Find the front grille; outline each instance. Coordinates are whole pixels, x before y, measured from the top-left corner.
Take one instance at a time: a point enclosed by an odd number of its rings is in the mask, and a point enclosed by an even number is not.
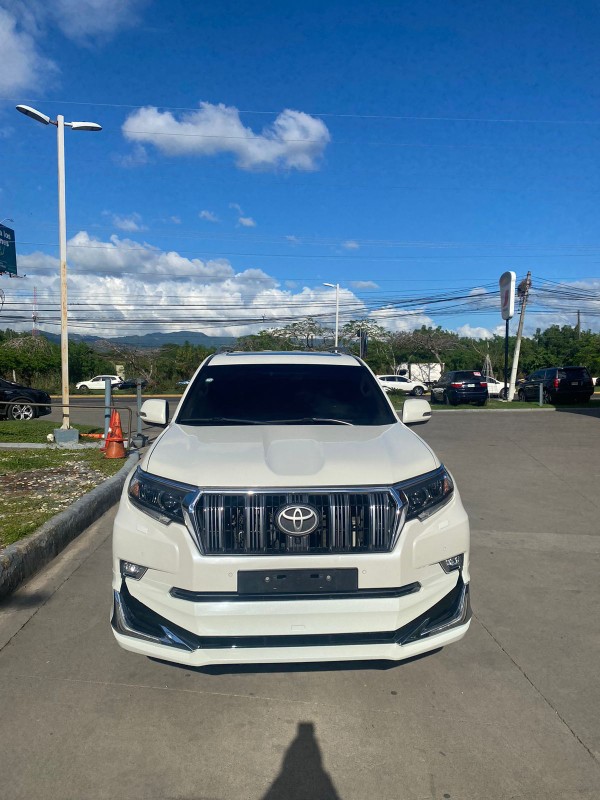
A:
[[[257,555],[384,552],[391,550],[402,515],[402,503],[389,489],[367,491],[340,490],[327,492],[225,493],[202,493],[196,502],[194,512],[195,531],[205,554]],[[300,536],[289,535],[279,530],[275,523],[277,512],[286,504],[308,504],[317,511],[319,524],[311,534]]]

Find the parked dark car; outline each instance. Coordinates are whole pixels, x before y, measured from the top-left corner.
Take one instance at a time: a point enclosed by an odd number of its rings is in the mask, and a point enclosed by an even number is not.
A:
[[[127,379],[114,384],[111,388],[119,390],[130,389],[137,389],[137,379]],[[141,380],[141,388],[143,389],[146,387],[148,382],[145,380]]]
[[[431,402],[436,403],[444,403],[448,405],[457,405],[461,403],[474,403],[480,406],[484,406],[488,399],[488,390],[486,378],[478,371],[459,370],[446,372],[440,378],[431,388]]]
[[[0,418],[15,420],[29,420],[51,413],[51,398],[46,392],[1,379],[0,380]],[[39,406],[31,405],[35,403],[40,403],[48,405]]]
[[[588,402],[594,392],[593,381],[586,367],[579,366],[567,366],[563,367],[554,367],[537,370],[528,376],[518,388],[518,399],[522,401],[539,399],[540,385],[542,388],[542,395],[544,403],[571,402]]]

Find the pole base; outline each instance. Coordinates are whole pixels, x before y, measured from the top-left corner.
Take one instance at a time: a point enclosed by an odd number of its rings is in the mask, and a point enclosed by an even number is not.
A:
[[[79,430],[74,428],[70,429],[64,429],[60,428],[53,431],[56,444],[74,444],[78,443],[79,439]]]

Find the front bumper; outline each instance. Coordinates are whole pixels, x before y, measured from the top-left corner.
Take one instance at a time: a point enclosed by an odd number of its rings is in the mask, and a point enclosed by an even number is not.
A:
[[[361,660],[403,660],[444,646],[462,638],[468,629],[471,617],[469,585],[464,583],[459,574],[457,582],[452,590],[425,612],[396,630],[330,634],[294,635],[203,636],[187,630],[167,620],[132,596],[124,579],[119,592],[115,590],[111,623],[115,637],[121,646],[129,650],[146,655],[192,666],[202,666],[211,664],[274,663]]]

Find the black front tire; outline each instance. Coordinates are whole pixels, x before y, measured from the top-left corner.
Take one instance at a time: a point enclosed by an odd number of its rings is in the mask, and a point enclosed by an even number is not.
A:
[[[424,391],[422,387],[418,386],[413,389],[412,394],[415,396],[419,397],[423,395]]]
[[[525,393],[521,390],[519,390],[518,395],[518,400],[521,402],[526,402],[526,398]]]
[[[85,385],[80,387],[79,391],[84,394],[89,394],[90,392],[90,390],[88,386]]]
[[[28,421],[36,418],[37,414],[35,406],[31,405],[27,399],[23,398],[19,398],[10,405],[7,410],[7,419],[17,421]]]

